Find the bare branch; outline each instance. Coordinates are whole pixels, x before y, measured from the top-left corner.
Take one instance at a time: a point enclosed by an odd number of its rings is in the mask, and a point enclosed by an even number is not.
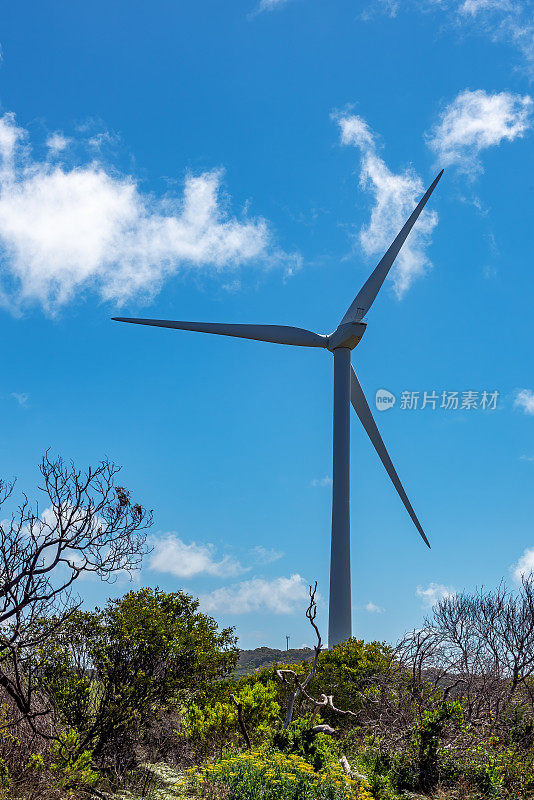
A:
[[[42,643],[43,629],[38,623],[44,618],[54,617],[58,626],[64,622],[78,605],[70,589],[82,574],[94,573],[103,580],[114,581],[120,572],[131,573],[139,567],[146,551],[146,530],[152,523],[152,513],[141,506],[131,503],[129,493],[122,487],[115,486],[115,477],[121,468],[106,460],[83,473],[60,458],[53,458],[46,452],[39,467],[42,479],[41,491],[45,501],[32,507],[24,494],[18,507],[7,522],[0,523],[0,684],[32,726],[37,715],[32,712],[32,699],[39,683],[32,672],[33,654]],[[11,496],[14,486],[0,481],[0,508]]]
[[[241,732],[246,743],[247,748],[251,750],[251,741],[244,721],[243,714],[243,704],[236,699],[235,695],[231,694],[231,698],[235,705],[237,709],[238,718],[238,722]]]

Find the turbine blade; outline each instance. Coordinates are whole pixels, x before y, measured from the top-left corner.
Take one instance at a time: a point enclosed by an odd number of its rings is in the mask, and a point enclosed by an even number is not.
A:
[[[383,283],[401,248],[435,188],[443,173],[443,169],[434,180],[385,254],[371,275],[362,287],[341,321],[341,324],[360,321],[370,309]]]
[[[215,334],[288,345],[327,348],[327,337],[304,329],[288,326],[270,325],[211,323],[116,317],[111,319],[117,321],[182,330]]]
[[[417,529],[426,544],[430,548],[429,542],[407,496],[389,456],[366,399],[353,367],[351,367],[351,402],[359,418],[401,499]]]

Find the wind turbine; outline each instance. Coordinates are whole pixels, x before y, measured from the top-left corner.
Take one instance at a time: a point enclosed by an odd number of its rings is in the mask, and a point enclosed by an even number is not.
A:
[[[426,545],[431,547],[400,481],[377,427],[361,386],[351,363],[351,352],[361,340],[368,324],[362,320],[371,307],[396,257],[442,175],[443,169],[432,183],[385,254],[359,292],[332,334],[322,335],[305,329],[288,326],[271,325],[211,323],[114,317],[115,321],[236,337],[288,345],[325,348],[334,354],[333,449],[333,474],[329,620],[329,646],[331,647],[351,637],[350,517],[349,498],[350,454],[350,407],[351,403],[410,516]]]

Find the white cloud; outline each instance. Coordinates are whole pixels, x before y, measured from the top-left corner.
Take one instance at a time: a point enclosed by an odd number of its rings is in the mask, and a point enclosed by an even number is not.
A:
[[[187,176],[182,197],[157,197],[142,191],[133,176],[117,174],[97,160],[72,168],[58,160],[38,162],[32,159],[26,131],[17,125],[13,114],[5,114],[0,120],[0,251],[2,262],[0,274],[0,303],[16,312],[26,304],[40,304],[50,315],[86,290],[94,290],[103,299],[120,305],[132,299],[149,299],[157,293],[166,279],[186,269],[229,272],[246,263],[294,262],[295,258],[273,251],[270,231],[264,218],[231,217],[221,192],[222,172],[218,170]]]
[[[58,132],[56,132],[48,137],[46,141],[46,145],[51,152],[55,154],[60,152],[66,149],[71,141],[69,138]]]
[[[460,14],[467,14],[473,16],[489,11],[501,10],[506,11],[512,11],[512,3],[508,0],[464,0],[459,5],[458,10]]]
[[[100,529],[105,529],[109,526],[105,519],[100,516],[93,516],[88,521],[87,508],[82,506],[74,507],[67,504],[61,510],[51,505],[43,509],[38,509],[38,515],[29,518],[20,528],[21,536],[26,537],[31,536],[33,540],[42,546],[41,558],[43,566],[49,566],[57,556],[57,548],[54,543],[56,538],[55,533],[61,528],[73,531],[84,529],[84,536],[88,536]],[[63,562],[56,567],[61,571],[85,565],[88,555],[77,548],[66,548],[63,552]],[[92,571],[80,573],[79,580],[91,580],[98,579],[97,575]],[[135,578],[135,572],[122,569],[117,571],[117,577],[127,577],[131,580]]]
[[[512,570],[513,578],[517,583],[521,583],[523,577],[527,578],[529,575],[534,574],[534,548],[527,548],[516,564],[513,566]]]
[[[309,600],[308,591],[308,586],[301,576],[296,573],[288,578],[282,577],[269,580],[260,578],[255,578],[237,583],[228,587],[223,587],[199,596],[201,607],[206,611],[211,612],[239,614],[260,611],[268,611],[277,614],[290,614],[305,609]]]
[[[514,406],[523,410],[525,414],[530,415],[534,415],[534,391],[527,389],[521,389],[516,392],[516,396],[514,402]]]
[[[472,174],[482,171],[479,155],[483,150],[523,136],[532,125],[532,99],[529,95],[522,96],[509,92],[489,94],[482,90],[464,90],[443,110],[439,122],[427,137],[427,143],[436,155],[438,164],[443,167],[454,165],[463,172]]]
[[[225,556],[217,561],[214,554],[215,548],[210,544],[198,544],[194,542],[187,544],[174,533],[169,533],[164,536],[155,540],[153,544],[154,548],[149,563],[149,569],[163,573],[168,573],[180,578],[189,578],[201,575],[208,575],[220,577],[235,576],[245,570],[237,560],[230,556]]]
[[[17,401],[19,405],[23,407],[27,407],[29,399],[29,394],[25,392],[12,392],[10,397]]]
[[[14,157],[16,149],[22,147],[23,142],[26,137],[26,132],[16,125],[15,118],[12,113],[6,113],[0,120],[0,175],[2,179],[11,175],[14,169]]]
[[[416,596],[422,599],[424,606],[429,608],[433,606],[441,600],[454,596],[455,592],[453,587],[432,582],[425,588],[418,586],[416,590]]]
[[[368,150],[375,151],[375,138],[370,128],[363,118],[356,115],[347,115],[337,114],[333,117],[338,123],[341,133],[341,140],[344,145],[354,145],[360,147],[364,153]]]
[[[333,483],[332,477],[328,476],[324,476],[323,478],[316,478],[311,480],[310,485],[313,487],[331,487]]]
[[[380,614],[384,612],[384,608],[370,601],[366,604],[365,609],[367,612]]]
[[[530,455],[521,455],[520,458],[520,460],[530,462],[534,462],[534,456]]]
[[[373,195],[374,201],[370,222],[362,227],[359,234],[359,243],[367,256],[381,256],[387,249],[410,215],[425,189],[422,179],[410,168],[399,174],[393,173],[378,153],[375,137],[368,125],[360,116],[337,114],[335,118],[340,128],[342,144],[358,147],[361,152],[360,175],[360,185]],[[438,221],[437,212],[424,209],[401,250],[390,273],[397,297],[401,297],[416,278],[421,276],[432,266],[425,252],[430,243],[431,235]]]
[[[260,545],[252,547],[251,554],[256,564],[268,564],[273,563],[283,557],[283,553],[272,548],[266,548]]]

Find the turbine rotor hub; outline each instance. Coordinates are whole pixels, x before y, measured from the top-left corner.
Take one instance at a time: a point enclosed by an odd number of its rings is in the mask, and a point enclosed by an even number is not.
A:
[[[327,337],[328,344],[327,345],[328,350],[333,351],[339,348],[347,348],[351,350],[355,348],[363,336],[366,329],[366,323],[362,322],[356,322],[352,323],[346,323],[338,326],[335,332],[334,332]]]

